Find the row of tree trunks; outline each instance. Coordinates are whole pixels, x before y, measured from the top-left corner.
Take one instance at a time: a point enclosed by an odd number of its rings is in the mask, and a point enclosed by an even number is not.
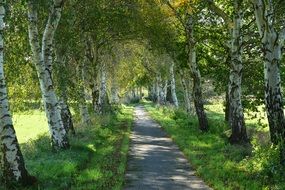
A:
[[[28,20],[29,38],[30,44],[32,51],[32,56],[37,72],[40,84],[41,91],[47,118],[52,141],[52,145],[54,149],[64,149],[69,147],[69,143],[66,132],[64,128],[62,120],[60,111],[58,108],[58,99],[55,93],[54,87],[52,79],[51,67],[52,63],[51,52],[55,32],[59,22],[61,15],[62,8],[63,4],[63,0],[54,0],[51,7],[48,20],[45,29],[42,39],[42,43],[40,46],[38,26],[37,3],[38,2],[30,0],[28,3]]]
[[[166,105],[167,101],[168,101],[174,105],[176,107],[178,107],[178,101],[176,93],[176,83],[174,69],[174,62],[172,62],[169,68],[170,80],[168,79],[163,80],[160,73],[157,73],[152,85],[148,88],[149,95],[148,95],[150,99],[160,105]]]
[[[9,108],[8,96],[4,73],[4,25],[5,9],[6,5],[5,1],[1,0],[0,3],[0,64],[0,119],[1,117],[0,124],[0,177],[1,182],[8,186],[14,183],[14,182],[23,184],[24,185],[28,185],[32,184],[37,181],[34,177],[30,176],[26,169],[23,157],[19,145],[13,125],[11,114]]]

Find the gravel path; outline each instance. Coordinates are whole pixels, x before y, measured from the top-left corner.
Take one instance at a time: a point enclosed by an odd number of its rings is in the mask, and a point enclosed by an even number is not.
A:
[[[190,189],[197,190],[195,189],[211,190],[202,180],[195,176],[195,171],[192,170],[188,162],[178,148],[160,127],[159,125],[148,116],[145,110],[142,106],[138,106],[135,110],[136,119],[131,138],[131,145],[129,153],[128,163],[126,175],[126,183],[125,190],[179,190]]]

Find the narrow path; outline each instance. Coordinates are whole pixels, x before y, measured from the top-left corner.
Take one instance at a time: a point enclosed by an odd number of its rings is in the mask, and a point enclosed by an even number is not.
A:
[[[182,153],[178,148],[160,127],[157,123],[150,118],[142,106],[138,106],[135,110],[136,119],[131,138],[131,145],[129,155],[126,177],[126,183],[125,190],[169,190],[200,189],[206,190],[211,189],[205,185],[203,181],[194,175],[196,173],[191,168],[188,162],[184,157]]]

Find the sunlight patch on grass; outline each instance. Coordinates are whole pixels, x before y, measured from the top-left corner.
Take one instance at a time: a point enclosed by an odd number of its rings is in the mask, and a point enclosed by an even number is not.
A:
[[[19,143],[25,143],[27,142],[38,138],[38,136],[48,132],[48,126],[46,117],[44,112],[38,111],[32,111],[34,112],[29,112],[17,113],[13,115],[13,119],[14,125]]]

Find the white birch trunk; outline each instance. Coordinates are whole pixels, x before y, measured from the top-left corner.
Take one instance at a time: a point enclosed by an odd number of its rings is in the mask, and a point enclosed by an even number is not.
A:
[[[167,91],[168,81],[166,80],[164,84],[162,80],[160,80],[159,89],[160,87],[160,100],[159,104],[164,105],[166,104],[166,99]]]
[[[65,130],[68,134],[69,132],[69,131],[74,135],[75,135],[75,131],[73,123],[72,116],[71,112],[67,103],[64,99],[61,99],[59,102],[59,107],[61,114],[61,116]]]
[[[162,76],[158,75],[156,77],[156,85],[155,83],[156,87],[155,85],[156,91],[155,92],[156,96],[155,94],[156,98],[156,103],[159,104],[160,104],[161,100],[160,92],[161,88],[160,87],[161,81],[161,77]]]
[[[83,125],[87,126],[91,124],[91,120],[88,109],[87,103],[86,101],[88,97],[88,93],[86,87],[87,83],[86,78],[86,70],[85,65],[84,63],[81,67],[79,72],[80,72],[82,82],[80,100],[79,108],[80,110],[81,120]]]
[[[69,81],[65,78],[67,77],[65,69],[66,67],[67,66],[65,57],[63,56],[63,52],[60,52],[59,49],[55,49],[55,65],[57,66],[57,70],[56,77],[58,86],[59,94],[59,103],[58,103],[61,115],[62,122],[66,132],[69,133],[69,131],[74,135],[75,135],[75,131],[73,123],[72,115],[70,109],[68,105],[67,86],[67,81]]]
[[[5,1],[0,1],[0,119],[1,117],[0,124],[0,144],[1,148],[0,159],[1,157],[0,164],[1,176],[1,181],[3,180],[4,184],[9,185],[15,182],[25,184],[32,184],[35,179],[29,175],[25,167],[23,156],[21,152],[13,125],[11,114],[9,108],[8,96],[4,73],[4,52],[3,54],[4,46],[4,40],[3,36],[4,30],[4,22],[5,10],[4,5],[5,7]]]
[[[190,91],[189,89],[183,73],[183,71],[181,71],[180,74],[181,83],[183,88],[184,96],[185,110],[186,108],[187,113],[191,114],[192,113],[191,100],[191,96]]]
[[[204,108],[204,104],[202,96],[202,92],[201,77],[196,58],[196,51],[194,35],[193,19],[191,15],[190,15],[188,19],[186,31],[187,32],[188,44],[188,63],[190,68],[191,76],[193,79],[193,91],[194,103],[196,111],[197,116],[199,121],[199,126],[200,130],[205,131],[207,131],[209,127],[207,117]]]
[[[100,69],[100,83],[99,100],[99,111],[100,109],[99,113],[101,114],[105,112],[108,105],[109,104],[107,94],[107,86],[106,65],[105,63],[101,63],[100,66],[101,66]]]
[[[114,76],[112,79],[111,86],[112,84],[111,89],[111,103],[114,104],[119,104],[120,100],[119,97],[119,89],[118,85],[117,80]]]
[[[88,110],[88,106],[87,108],[86,102],[84,103],[79,104],[80,113],[81,117],[81,121],[84,126],[89,126],[91,124],[91,120]]]
[[[243,48],[242,41],[243,43],[241,32],[243,13],[241,9],[241,5],[242,1],[238,0],[234,0],[234,9],[235,13],[234,14],[233,25],[231,45],[231,61],[229,93],[230,109],[230,124],[232,131],[230,138],[230,142],[235,144],[236,143],[247,143],[248,141],[245,124],[243,111],[242,100],[241,102],[242,94],[241,84],[242,80],[242,68],[243,70],[242,59]]]
[[[273,6],[272,1],[266,0],[252,0],[253,5],[256,18],[256,21],[261,39],[262,43],[263,56],[264,60],[264,67],[265,89],[265,102],[267,114],[268,121],[270,130],[271,140],[275,145],[281,142],[284,143],[285,131],[285,123],[283,107],[283,100],[281,90],[280,65],[281,60],[282,56],[281,52],[284,42],[284,37],[285,33],[284,29],[278,32],[275,27],[275,23]],[[283,161],[285,156],[283,154]]]
[[[32,51],[33,55],[33,61],[35,65],[37,72],[40,84],[43,99],[50,132],[52,140],[52,145],[54,149],[68,148],[69,144],[66,131],[65,131],[58,106],[58,100],[54,90],[52,78],[51,73],[51,47],[55,31],[60,18],[61,11],[62,7],[62,1],[54,1],[53,7],[49,17],[49,21],[47,24],[45,34],[43,38],[42,51],[39,41],[39,34],[37,24],[38,21],[37,16],[37,12],[36,8],[35,1],[29,1],[28,4],[29,30],[29,38]],[[45,39],[44,37],[48,38],[50,39]]]
[[[171,81],[170,79],[171,91],[171,95],[173,103],[175,107],[178,107],[178,101],[176,93],[176,83],[174,69],[174,63],[175,62],[171,63],[170,68],[170,73]]]
[[[113,62],[110,75],[111,77],[111,96],[110,103],[117,105],[120,103],[119,92],[119,86],[118,79],[117,75],[118,65],[117,61],[115,57],[114,56],[112,60]]]

